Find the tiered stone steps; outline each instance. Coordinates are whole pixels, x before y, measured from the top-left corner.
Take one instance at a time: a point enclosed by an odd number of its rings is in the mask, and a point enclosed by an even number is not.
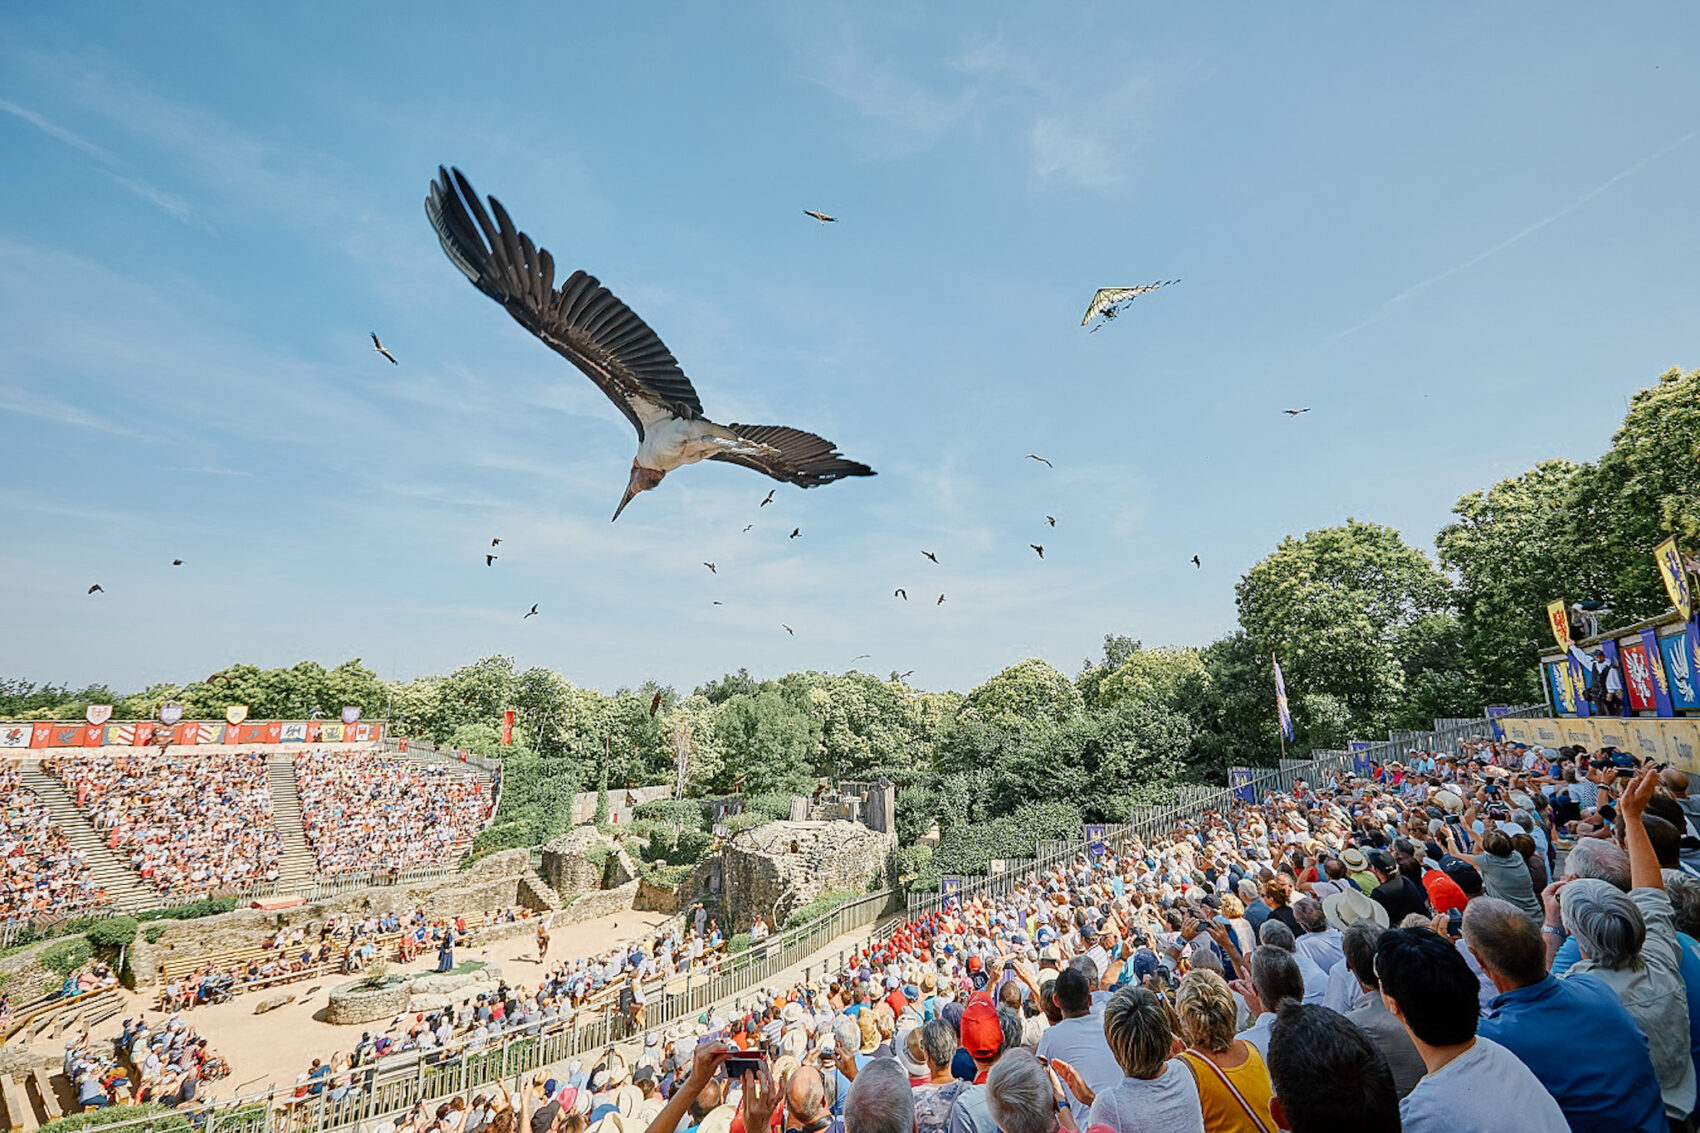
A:
[[[268,762],[268,775],[273,805],[273,821],[282,838],[278,869],[278,888],[282,890],[313,884],[317,870],[316,858],[305,836],[292,752],[286,751],[270,755]]]
[[[33,762],[24,762],[18,766],[21,783],[36,794],[49,808],[55,821],[73,846],[82,851],[92,877],[112,897],[115,908],[122,913],[158,905],[159,895],[144,883],[123,857],[107,848],[106,841],[75,802],[74,796],[52,775]]]

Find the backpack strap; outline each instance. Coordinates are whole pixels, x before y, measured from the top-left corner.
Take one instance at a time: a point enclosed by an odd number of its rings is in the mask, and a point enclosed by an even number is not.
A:
[[[1226,1073],[1210,1059],[1195,1048],[1189,1047],[1183,1052],[1194,1057],[1186,1060],[1190,1064],[1195,1060],[1207,1067],[1226,1088],[1262,1133],[1276,1133],[1264,1116],[1251,1105]]]

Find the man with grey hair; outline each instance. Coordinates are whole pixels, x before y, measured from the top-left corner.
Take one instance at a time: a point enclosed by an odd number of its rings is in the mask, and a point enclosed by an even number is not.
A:
[[[1304,988],[1302,1002],[1309,1004],[1321,1004],[1326,994],[1328,983],[1327,973],[1306,955],[1298,950],[1296,939],[1291,929],[1284,923],[1271,917],[1259,930],[1259,940],[1264,946],[1280,949],[1292,955],[1299,969]]]
[[[859,1071],[851,1087],[845,1107],[845,1133],[914,1133],[913,1097],[907,1074],[894,1058],[878,1058],[870,1061]]]
[[[1231,986],[1245,997],[1255,1017],[1253,1024],[1239,1035],[1266,1057],[1270,1031],[1283,1003],[1289,1002],[1303,1002],[1305,987],[1298,963],[1292,952],[1267,944],[1255,949],[1249,960],[1251,981],[1235,980]]]
[[[990,1111],[1000,1133],[1050,1133],[1057,1128],[1059,1108],[1063,1101],[1053,1087],[1046,1067],[1026,1050],[1013,1050],[994,1067],[986,1082]]]
[[[1327,975],[1343,958],[1340,931],[1328,923],[1320,900],[1306,896],[1294,904],[1294,914],[1304,932],[1297,939],[1297,953],[1309,958]]]
[[[1664,1133],[1669,1127],[1645,1036],[1613,991],[1595,979],[1556,979],[1546,971],[1541,935],[1517,907],[1499,899],[1483,897],[1471,902],[1463,915],[1463,938],[1499,991],[1478,1027],[1478,1034],[1508,1048],[1529,1068],[1558,1103],[1573,1131],[1580,1133]],[[1577,1058],[1576,1035],[1587,1035],[1589,1056]]]

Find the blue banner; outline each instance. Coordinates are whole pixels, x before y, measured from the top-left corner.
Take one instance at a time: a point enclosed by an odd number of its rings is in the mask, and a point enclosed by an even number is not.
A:
[[[1249,804],[1256,804],[1255,788],[1251,784],[1252,770],[1243,768],[1231,768],[1229,772],[1229,787],[1240,800]]]
[[[1105,852],[1105,825],[1085,825],[1085,835],[1088,845],[1089,853],[1092,858],[1102,857]]]
[[[1663,668],[1670,685],[1670,698],[1674,709],[1689,710],[1700,708],[1700,675],[1697,675],[1694,663],[1694,652],[1689,633],[1683,633],[1659,639],[1658,646]]]
[[[1280,730],[1283,737],[1290,742],[1294,737],[1294,731],[1283,674],[1277,658],[1272,655],[1275,688]]]
[[[1373,773],[1373,767],[1370,757],[1366,754],[1358,754],[1353,756],[1354,773],[1357,778],[1369,779]]]
[[[1559,715],[1576,715],[1576,703],[1569,680],[1569,660],[1563,660],[1545,665],[1548,686],[1555,713]]]
[[[958,876],[946,876],[940,878],[940,891],[943,896],[954,899],[960,896],[962,885],[962,879]]]
[[[1674,706],[1672,700],[1669,680],[1658,644],[1656,630],[1652,628],[1644,628],[1639,635],[1652,674],[1655,707],[1658,717],[1670,717],[1674,715]]]

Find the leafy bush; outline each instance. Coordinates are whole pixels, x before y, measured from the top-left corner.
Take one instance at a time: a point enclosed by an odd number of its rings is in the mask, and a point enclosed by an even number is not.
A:
[[[664,863],[675,866],[693,866],[704,858],[712,841],[711,836],[700,830],[687,829],[650,822],[643,825],[647,828],[642,831],[634,827],[631,832],[646,839],[646,843],[638,852],[642,860]]]
[[[143,1119],[149,1119],[146,1126],[148,1133],[191,1133],[193,1127],[185,1115],[157,1102],[139,1105],[107,1107],[67,1116],[39,1127],[42,1133],[72,1133],[119,1123],[139,1122]],[[221,1119],[219,1128],[226,1127]]]
[[[751,938],[749,932],[740,932],[729,938],[727,945],[727,955],[734,955],[748,950],[751,944]]]
[[[902,847],[896,852],[895,869],[899,876],[915,876],[923,872],[932,861],[936,850],[929,844],[916,843]]]
[[[646,883],[659,888],[674,889],[690,877],[695,868],[695,863],[673,864],[640,858],[636,863],[640,878]]]
[[[139,928],[136,918],[129,916],[115,916],[96,923],[86,931],[86,938],[93,947],[115,949],[127,946],[135,940]]]
[[[910,887],[914,891],[936,891],[938,877],[945,875],[977,876],[986,874],[991,859],[1032,858],[1040,841],[1052,839],[1073,839],[1081,836],[1080,812],[1068,804],[1058,802],[1026,803],[1010,815],[988,821],[954,823],[945,833],[936,854],[917,869],[917,877]]]
[[[791,910],[783,927],[787,929],[794,928],[825,915],[840,906],[862,895],[848,890],[836,890],[826,892],[808,903]]]
[[[661,799],[640,804],[633,812],[634,818],[640,820],[650,820],[658,823],[698,830],[705,826],[705,812],[699,801],[691,799]]]
[[[38,957],[42,966],[63,978],[80,967],[91,958],[93,950],[87,939],[77,935],[55,943],[42,950]]]
[[[161,939],[170,926],[162,924],[149,924],[143,931],[143,936],[147,943],[154,944]]]
[[[134,915],[136,920],[144,922],[160,920],[184,920],[216,915],[234,910],[237,906],[239,899],[232,897],[207,898],[173,907],[147,910]]]

